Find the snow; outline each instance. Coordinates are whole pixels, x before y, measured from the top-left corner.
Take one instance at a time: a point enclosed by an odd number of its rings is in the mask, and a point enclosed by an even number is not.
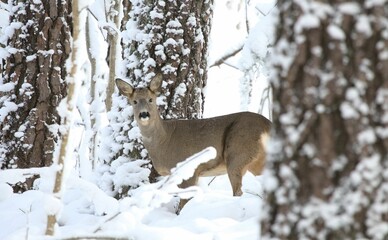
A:
[[[5,118],[9,113],[10,112],[17,111],[18,107],[14,102],[6,102],[5,101],[4,106],[3,105],[0,109],[0,122],[2,122],[6,119]]]
[[[312,14],[304,14],[299,18],[295,24],[294,29],[295,33],[300,34],[305,29],[317,28],[319,26],[320,22],[319,18],[316,15]]]
[[[1,202],[9,198],[13,195],[13,190],[11,186],[6,183],[0,183],[0,202]]]
[[[164,17],[164,15],[163,14],[158,12],[154,10],[152,10],[150,14],[151,14],[151,18],[155,20],[158,19],[163,19]]]
[[[8,92],[14,89],[15,83],[11,82],[7,83],[0,85],[0,92]]]
[[[376,135],[373,129],[366,129],[364,130],[358,134],[357,139],[359,143],[363,145],[366,144],[374,144],[376,140]]]
[[[329,25],[327,30],[330,36],[334,39],[343,41],[344,39],[345,41],[345,34],[341,28],[335,25],[331,24],[332,25]]]
[[[355,27],[358,32],[365,34],[366,37],[370,37],[371,36],[373,32],[372,28],[370,24],[370,21],[368,17],[364,15],[362,15],[357,17],[357,22]]]
[[[171,190],[169,185],[178,183],[174,181],[163,181],[150,185],[144,185],[136,189],[131,197],[118,200],[108,195],[90,182],[80,178],[73,172],[65,184],[66,188],[61,201],[40,190],[33,190],[20,194],[12,194],[9,186],[4,183],[0,184],[0,239],[19,239],[27,234],[32,239],[39,239],[43,237],[45,228],[46,214],[60,211],[57,229],[56,239],[78,236],[112,236],[148,240],[151,235],[153,239],[180,239],[184,238],[193,239],[256,239],[259,233],[258,214],[261,208],[260,196],[254,194],[246,193],[241,197],[232,197],[229,186],[219,189],[228,182],[224,175],[214,186],[201,185],[202,194],[197,194],[183,209],[179,215],[175,215],[176,198],[164,190]],[[202,156],[196,164],[198,164],[215,156],[214,149],[207,149],[198,156]],[[261,185],[260,179],[249,174],[244,179],[244,185]],[[183,177],[190,173],[185,170],[174,176]],[[8,223],[12,216],[12,224]],[[188,165],[187,169],[193,167]],[[161,184],[165,186],[160,189]],[[207,178],[204,182],[210,181]],[[172,179],[168,177],[164,179]]]
[[[357,15],[361,11],[360,6],[358,3],[350,2],[347,2],[339,4],[338,9],[342,12],[346,14],[353,15]]]

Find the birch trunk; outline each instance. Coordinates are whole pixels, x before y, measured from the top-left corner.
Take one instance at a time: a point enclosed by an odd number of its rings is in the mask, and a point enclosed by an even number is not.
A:
[[[63,129],[62,133],[58,159],[57,164],[59,168],[56,173],[54,187],[53,192],[53,196],[61,200],[61,193],[63,182],[63,177],[64,171],[66,167],[65,165],[67,161],[69,155],[71,155],[73,151],[68,147],[69,143],[69,138],[71,130],[72,122],[72,115],[75,108],[76,102],[75,104],[76,96],[75,92],[76,84],[76,77],[78,69],[77,57],[78,51],[78,45],[80,29],[78,0],[73,0],[72,5],[72,14],[73,30],[72,35],[73,39],[72,44],[71,61],[71,65],[68,77],[67,76],[68,88],[68,93],[67,98],[63,100],[66,106],[63,118]],[[48,215],[47,222],[46,235],[54,235],[57,219],[55,214],[51,215]]]
[[[108,28],[108,43],[110,47],[109,52],[109,57],[108,55],[109,60],[108,65],[109,63],[109,74],[107,90],[106,95],[106,107],[108,113],[111,110],[112,106],[112,98],[114,91],[115,87],[116,69],[117,63],[119,59],[119,43],[120,37],[119,33],[120,25],[120,15],[122,11],[122,1],[118,0],[115,0],[108,13],[108,17],[113,24],[116,29]]]

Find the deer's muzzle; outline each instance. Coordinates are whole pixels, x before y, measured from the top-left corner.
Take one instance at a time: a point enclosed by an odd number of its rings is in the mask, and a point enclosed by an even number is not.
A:
[[[141,112],[139,115],[139,119],[142,120],[148,120],[150,116],[149,112]]]

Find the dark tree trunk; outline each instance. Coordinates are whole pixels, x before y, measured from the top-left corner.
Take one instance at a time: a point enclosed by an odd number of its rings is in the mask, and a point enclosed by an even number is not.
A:
[[[2,82],[10,86],[9,91],[1,93],[1,108],[8,112],[1,116],[0,126],[1,130],[0,138],[1,152],[1,168],[24,168],[48,166],[52,163],[55,143],[58,137],[57,128],[60,120],[57,109],[59,103],[66,93],[66,86],[64,80],[66,75],[65,64],[70,52],[70,36],[71,32],[69,17],[71,10],[70,2],[62,1],[45,1],[35,5],[32,0],[19,4],[20,9],[11,14],[11,26],[15,26],[14,34],[9,38],[7,46],[9,55],[2,64]],[[31,182],[25,187],[30,188]],[[15,6],[20,1],[15,1]]]
[[[388,239],[388,230],[382,226],[388,222],[387,200],[388,196],[388,60],[388,11],[386,2],[352,1],[325,1],[309,1],[302,5],[300,1],[279,1],[279,19],[273,60],[275,77],[271,79],[274,97],[274,131],[268,164],[269,171],[266,177],[268,198],[262,221],[262,233],[265,239]]]
[[[212,15],[212,1],[199,1],[188,0],[184,1],[172,1],[149,3],[143,7],[144,11],[139,14],[130,12],[134,21],[137,21],[139,30],[149,35],[150,39],[143,39],[137,40],[133,39],[128,43],[130,48],[130,54],[136,58],[136,62],[131,59],[127,59],[130,65],[127,75],[134,85],[142,85],[147,84],[155,73],[161,72],[167,85],[163,90],[163,95],[166,95],[165,105],[163,109],[163,115],[169,118],[198,118],[202,116],[203,108],[203,96],[202,89],[206,85],[207,73],[207,59],[208,39],[210,28],[210,22]],[[132,6],[132,8],[136,8],[140,6]]]

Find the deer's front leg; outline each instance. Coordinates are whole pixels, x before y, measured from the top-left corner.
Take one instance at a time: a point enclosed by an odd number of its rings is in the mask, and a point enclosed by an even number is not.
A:
[[[190,178],[186,180],[185,180],[179,185],[179,189],[180,188],[184,189],[197,184],[199,173],[198,171],[195,171],[194,175]],[[178,204],[177,214],[179,214],[183,207],[190,199],[180,199],[179,206]]]

